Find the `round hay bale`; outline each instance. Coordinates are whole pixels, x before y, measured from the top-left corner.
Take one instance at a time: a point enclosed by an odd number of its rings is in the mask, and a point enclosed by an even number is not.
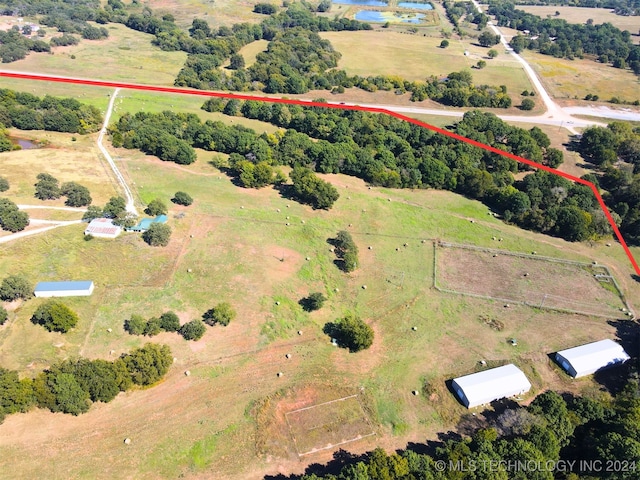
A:
[[[408,247],[408,243],[404,243],[403,247],[404,245],[404,247]]]
[[[305,224],[305,221],[303,220],[300,221],[302,222],[300,223]]]
[[[288,204],[287,203],[286,208],[290,208],[290,205]]]
[[[281,377],[283,376],[283,372],[278,372],[277,375],[277,377]]]
[[[176,358],[178,357],[173,357],[173,363],[176,363],[178,359]]]
[[[493,258],[496,258],[498,255],[497,254],[493,254]]]
[[[522,275],[524,275],[524,277],[528,277],[530,275],[526,272]]]
[[[422,239],[424,240],[421,240],[421,243],[424,243],[422,244],[426,243],[426,240]]]
[[[366,209],[362,209],[362,212],[365,213],[366,213]]]
[[[470,223],[475,223],[475,220],[471,219],[473,220],[470,220]]]
[[[190,268],[188,268],[187,271],[188,273],[192,273],[193,270]]]
[[[607,243],[606,245],[607,247],[611,247],[611,243]]]
[[[129,438],[125,438],[124,440],[124,444],[128,445],[131,444],[131,439]]]
[[[367,285],[362,285],[362,289],[365,290],[367,289]]]
[[[285,218],[288,220],[291,218],[288,216]]]
[[[496,238],[495,235],[494,237],[493,235],[492,240],[494,240],[495,242]]]
[[[351,222],[348,226],[351,227],[352,227],[352,226]]]
[[[417,331],[418,330],[417,326],[413,326],[412,329],[413,331]]]
[[[419,391],[415,390],[413,390],[412,393],[414,396],[418,396],[419,395]]]
[[[279,306],[280,304],[279,300],[278,302],[277,300],[275,303],[276,306]]]
[[[372,246],[368,246],[368,249],[371,250],[374,248]]]
[[[388,201],[391,202],[391,198],[388,198]]]
[[[289,353],[288,353],[284,356],[288,359],[289,359],[293,356]]]
[[[398,248],[396,248],[396,251],[400,251],[400,249]]]
[[[510,308],[510,305],[508,304],[504,304],[504,308]]]
[[[300,330],[298,330],[297,334],[301,336],[303,332]]]
[[[536,255],[537,253],[537,251],[532,251],[532,255]]]
[[[279,213],[282,211],[278,208],[277,211]]]
[[[244,209],[244,206],[239,207],[242,209]]]
[[[290,222],[289,224],[287,221],[286,226],[290,226]]]
[[[112,333],[112,329],[110,328],[108,328],[107,331],[108,333]]]
[[[337,293],[340,291],[338,290],[340,289],[336,288],[333,290]]]
[[[498,241],[500,242],[504,239],[501,238],[499,238]]]
[[[109,355],[114,355],[115,354],[115,350],[110,350]]]
[[[185,376],[190,376],[191,374],[192,373],[188,370],[187,370],[184,372]]]
[[[190,238],[194,238],[194,235],[192,234],[190,234]]]
[[[306,257],[306,261],[309,261],[310,259],[310,257]]]

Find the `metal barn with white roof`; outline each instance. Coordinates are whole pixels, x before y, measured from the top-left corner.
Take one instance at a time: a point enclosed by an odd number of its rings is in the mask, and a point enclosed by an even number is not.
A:
[[[35,297],[53,297],[76,296],[87,296],[91,295],[94,289],[94,285],[93,281],[62,281],[58,282],[39,282],[36,286],[34,291]]]
[[[606,339],[557,352],[555,356],[557,363],[565,369],[570,376],[576,378],[592,374],[602,369],[621,364],[627,361],[630,357],[620,345],[612,340]]]
[[[122,231],[121,227],[113,224],[111,219],[103,218],[96,218],[91,221],[86,228],[84,232],[85,235],[90,235],[94,237],[105,238],[116,238]]]
[[[452,381],[452,387],[462,402],[467,408],[471,408],[489,403],[496,400],[526,393],[532,386],[522,371],[513,364],[509,364],[504,366],[491,369],[457,378]]]

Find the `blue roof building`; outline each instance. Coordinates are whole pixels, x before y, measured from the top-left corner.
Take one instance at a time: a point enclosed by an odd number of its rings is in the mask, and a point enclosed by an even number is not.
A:
[[[52,297],[75,296],[87,296],[91,295],[94,289],[94,285],[93,281],[62,281],[58,282],[39,282],[36,286],[34,293],[36,297]]]
[[[159,215],[154,218],[144,218],[135,226],[127,229],[127,231],[139,232],[143,232],[149,229],[150,225],[153,223],[166,223],[168,219],[166,215]]]

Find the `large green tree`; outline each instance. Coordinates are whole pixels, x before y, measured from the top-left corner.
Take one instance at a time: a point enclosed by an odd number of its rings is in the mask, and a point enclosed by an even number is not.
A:
[[[141,385],[150,385],[160,380],[167,372],[173,361],[170,349],[167,345],[147,344],[143,347],[132,351],[128,354],[121,356],[134,384]]]
[[[43,325],[48,331],[65,333],[76,326],[79,319],[77,314],[63,303],[57,300],[49,300],[38,307],[30,320],[35,324]]]
[[[180,327],[179,332],[185,340],[191,340],[195,341],[199,340],[203,336],[206,331],[206,328],[202,320],[196,319],[186,323]]]
[[[349,314],[335,322],[326,324],[324,330],[326,333],[336,340],[338,345],[342,347],[347,348],[352,352],[357,352],[361,350],[367,349],[372,345],[374,338],[374,331],[370,326],[357,316],[352,314]]]
[[[25,299],[31,298],[33,294],[33,286],[23,275],[11,275],[3,279],[0,285],[0,300],[7,301],[13,301],[20,298]]]
[[[142,235],[143,240],[151,246],[167,246],[169,242],[172,233],[171,229],[168,225],[161,223],[157,222],[153,222],[149,227]]]
[[[235,318],[236,312],[230,304],[226,302],[222,302],[217,305],[204,313],[203,316],[203,321],[208,324],[212,326],[218,324],[226,326]]]

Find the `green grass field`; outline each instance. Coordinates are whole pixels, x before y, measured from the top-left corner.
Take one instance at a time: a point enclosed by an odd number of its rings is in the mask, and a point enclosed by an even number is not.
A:
[[[370,189],[360,180],[340,175],[324,175],[342,195],[331,212],[316,211],[287,199],[271,188],[248,190],[234,186],[226,176],[207,163],[219,154],[199,151],[196,164],[181,167],[124,148],[111,150],[141,205],[157,197],[167,202],[177,190],[187,191],[196,201],[190,208],[170,205],[169,224],[174,232],[168,248],[147,247],[137,234],[126,234],[115,240],[83,240],[83,225],[63,227],[44,234],[0,245],[0,276],[23,272],[32,280],[93,279],[97,287],[92,297],[64,300],[82,317],[79,326],[67,335],[52,334],[28,321],[40,300],[10,306],[10,321],[0,328],[0,365],[33,376],[56,360],[81,355],[91,358],[113,358],[148,341],[168,343],[177,361],[161,385],[124,394],[108,405],[97,404],[84,416],[71,417],[39,411],[8,417],[0,427],[0,464],[9,466],[15,478],[32,478],[59,471],[51,477],[119,478],[127,470],[139,478],[202,476],[221,478],[261,478],[266,473],[277,473],[273,458],[287,473],[302,468],[284,419],[287,412],[362,391],[364,412],[376,435],[347,444],[349,449],[359,453],[380,443],[399,448],[415,438],[428,438],[454,427],[466,410],[448,393],[443,381],[475,370],[478,360],[515,362],[529,374],[536,392],[546,388],[574,389],[594,387],[589,381],[573,385],[550,365],[545,353],[615,334],[614,328],[601,319],[560,314],[514,306],[506,312],[501,303],[437,292],[432,288],[434,253],[431,238],[496,248],[494,237],[504,238],[499,248],[610,265],[629,299],[638,297],[640,286],[630,278],[630,266],[620,246],[573,244],[506,225],[488,214],[488,207],[448,192]],[[11,131],[15,136],[49,142],[45,149],[0,153],[0,168],[13,187],[5,194],[15,202],[40,204],[32,195],[36,174],[44,170],[63,181],[75,180],[89,187],[98,205],[119,191],[95,148],[95,136]],[[197,317],[220,300],[232,302],[239,314],[229,327],[210,328],[200,342],[186,342],[176,334],[164,333],[152,339],[125,334],[122,321],[135,312],[149,318],[170,309],[178,313],[183,323]],[[112,120],[125,112],[174,110],[252,127],[258,131],[276,131],[270,124],[200,111],[203,98],[121,91]],[[348,312],[355,312],[373,326],[377,337],[371,349],[354,355],[331,346],[321,327]],[[345,276],[336,267],[326,239],[347,228],[360,248],[361,268]],[[105,108],[108,90],[1,79],[1,86],[77,96]],[[312,291],[322,291],[329,298],[323,310],[309,314],[297,302]],[[363,424],[353,404],[334,414],[359,431]],[[406,35],[368,32],[386,40],[396,38],[434,47],[434,39]],[[331,457],[331,449],[305,456],[303,463],[324,462]],[[503,331],[494,331],[478,319],[487,315],[504,323]],[[303,440],[310,450],[327,437],[313,434]],[[345,436],[349,431],[327,427],[327,435]],[[38,214],[34,218],[61,218],[58,213]],[[513,336],[520,341],[516,350],[505,341]],[[554,146],[567,139],[556,131]],[[409,64],[417,76],[421,67]],[[452,121],[441,116],[439,126]],[[43,204],[63,205],[62,199]]]
[[[478,84],[506,85],[511,94],[533,89],[523,70],[517,62],[499,50],[500,55],[496,59],[490,60],[486,59],[488,49],[477,46],[466,40],[450,40],[450,46],[445,49],[439,47],[442,38],[427,37],[383,30],[353,32],[325,32],[320,35],[324,38],[330,40],[335,49],[343,54],[338,65],[352,75],[395,75],[410,80],[423,80],[432,75],[443,76],[453,71],[472,68],[480,59],[485,59],[488,65],[483,69],[472,69],[474,82]]]
[[[107,27],[110,35],[108,39],[96,41],[83,40],[76,46],[53,48],[51,54],[46,53],[30,54],[24,59],[4,65],[3,69],[98,79],[162,85],[172,85],[186,58],[186,52],[165,52],[151,45],[152,35],[134,31],[121,24],[109,24]]]

